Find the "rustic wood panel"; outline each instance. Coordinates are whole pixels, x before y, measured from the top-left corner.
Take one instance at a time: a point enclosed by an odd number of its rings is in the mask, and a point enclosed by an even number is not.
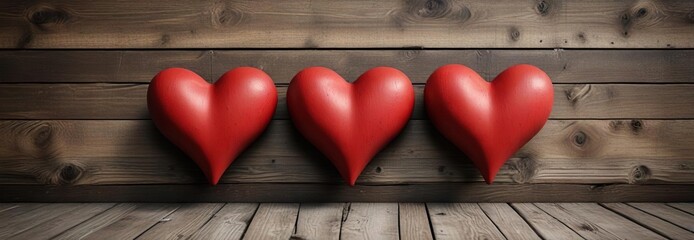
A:
[[[0,51],[0,83],[55,83],[78,82],[90,83],[101,82],[148,83],[157,72],[170,67],[182,67],[190,69],[209,81],[214,81],[225,72],[238,66],[251,66],[259,68],[268,73],[278,85],[287,84],[301,69],[311,66],[323,66],[333,69],[349,81],[353,81],[368,69],[379,66],[390,66],[403,71],[413,83],[425,83],[431,73],[440,66],[453,63],[463,64],[475,70],[488,81],[510,66],[522,63],[533,64],[548,73],[554,83],[694,83],[694,50],[481,50],[347,50],[247,50],[129,51],[104,51],[98,50],[76,51],[56,50],[16,51]]]
[[[4,222],[0,223],[0,238],[4,239],[8,239],[13,236],[23,233],[35,227],[41,227],[41,225],[54,219],[61,215],[77,210],[82,207],[80,204],[72,203],[65,204],[46,204],[18,214],[8,219]]]
[[[618,184],[498,184],[488,185],[484,183],[445,183],[390,185],[359,185],[352,187],[342,184],[317,184],[283,183],[273,184],[260,183],[256,184],[220,184],[216,186],[185,184],[151,185],[114,185],[58,186],[4,185],[0,186],[3,193],[0,197],[0,202],[252,202],[349,202],[353,201],[366,202],[535,202],[543,201],[552,202],[620,202],[624,201],[685,202],[694,201],[694,188],[687,185],[640,185]]]
[[[54,216],[48,216],[50,219],[23,232],[14,235],[7,239],[16,239],[20,240],[27,239],[49,239],[77,225],[89,220],[94,216],[101,213],[114,206],[115,204],[110,203],[94,204],[88,203],[90,204],[81,204],[80,207],[63,214],[57,214]],[[44,219],[35,219],[38,221],[42,221]]]
[[[476,203],[427,203],[430,217],[435,238],[440,240],[447,239],[506,239],[504,236]]]
[[[668,203],[667,205],[678,209],[682,211],[684,211],[690,214],[694,215],[694,203]]]
[[[137,237],[139,239],[151,239],[155,240],[160,239],[187,239],[190,237],[212,218],[213,215],[222,208],[224,204],[218,203],[197,203],[193,204],[188,204],[180,206],[177,210]]]
[[[691,215],[686,213],[663,204],[653,203],[628,203],[632,206],[676,225],[688,230],[689,231],[694,232],[694,219]]]
[[[266,48],[407,47],[544,48],[690,48],[694,46],[691,40],[694,2],[684,0],[636,2],[628,1],[517,1],[509,0],[489,2],[480,0],[472,1],[359,1],[337,2],[324,0],[316,1],[295,1],[278,3],[273,1],[195,1],[173,0],[100,2],[81,0],[77,1],[4,1],[0,7],[3,11],[0,17],[0,47],[5,48]]]
[[[58,240],[64,240],[81,239],[89,234],[113,223],[126,216],[131,212],[137,208],[137,204],[120,203],[104,212],[64,232],[57,236],[53,237],[53,239]]]
[[[628,219],[633,221],[651,230],[670,239],[694,239],[694,233],[693,233],[661,219],[623,203],[602,203],[601,205],[623,216]]]
[[[541,203],[542,204],[535,204],[555,217],[566,223],[563,219],[570,219],[574,224],[568,226],[587,238],[593,238],[595,233],[596,239],[666,239],[661,236],[602,207],[595,203],[561,203],[557,204]],[[559,215],[564,213],[564,216]]]
[[[537,240],[542,239],[538,235],[518,213],[506,203],[480,203],[478,204],[483,211],[507,239],[519,239],[517,240],[530,239]]]
[[[342,224],[340,236],[340,239],[351,240],[364,239],[368,240],[391,239],[399,239],[398,203],[351,203]]]
[[[518,213],[536,232],[539,235],[544,239],[581,239],[582,237],[558,220],[531,203],[511,203],[511,205]]]
[[[260,205],[247,230],[243,237],[244,240],[263,239],[275,239],[280,240],[288,239],[294,231],[299,208],[299,204],[264,203]]]
[[[433,239],[433,236],[427,208],[424,203],[399,203],[399,231],[401,240],[429,240]]]
[[[205,183],[205,178],[195,164],[160,135],[150,121],[0,121],[0,145],[0,179],[3,184],[104,184]],[[514,156],[502,169],[496,179],[496,183],[633,183],[637,184],[688,183],[694,182],[691,172],[694,138],[694,120],[666,120],[623,121],[595,120],[565,121],[548,121],[544,129]],[[400,136],[373,159],[358,180],[358,184],[392,184],[448,182],[483,182],[478,172],[459,150],[440,136],[428,122],[416,120],[409,123]],[[234,162],[222,179],[221,183],[342,183],[333,165],[295,131],[289,121],[279,120],[272,123],[264,135]]]
[[[336,240],[340,239],[340,236],[343,214],[348,211],[349,203],[302,203],[300,207],[295,232],[290,239],[307,239]]]
[[[148,84],[117,84],[95,83],[89,84],[0,84],[0,119],[149,119],[146,97]],[[623,118],[687,119],[694,118],[694,109],[689,104],[694,101],[694,84],[660,84],[656,85],[632,84],[555,84],[554,89],[555,93],[554,104],[550,119],[573,119],[598,118],[602,119]],[[278,104],[274,119],[289,119],[286,103],[286,86],[278,86]],[[423,86],[418,84],[415,88],[416,99],[412,119],[427,119],[423,102]]]
[[[176,210],[181,205],[177,204],[166,204],[158,203],[154,204],[138,205],[137,208],[129,212],[119,219],[104,226],[94,226],[92,232],[80,239],[92,239],[96,240],[101,239],[133,239],[138,236]]]
[[[221,209],[199,230],[189,239],[220,239],[237,240],[241,239],[257,209],[259,204],[255,203],[228,203]]]

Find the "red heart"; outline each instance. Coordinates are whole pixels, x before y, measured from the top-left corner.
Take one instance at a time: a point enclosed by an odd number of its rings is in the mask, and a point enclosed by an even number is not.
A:
[[[553,89],[551,81],[547,74],[538,68],[530,65],[518,65],[510,67],[496,77],[492,83],[488,83],[473,70],[465,66],[453,64],[440,67],[430,76],[425,87],[424,98],[426,108],[431,121],[444,136],[451,141],[469,157],[480,171],[487,183],[491,184],[505,161],[539,132],[549,117],[553,102]]]
[[[185,69],[173,68],[162,71],[154,77],[148,89],[148,109],[155,124],[166,137],[195,161],[205,174],[212,185],[216,185],[226,169],[242,151],[258,137],[269,123],[277,105],[277,93],[272,79],[261,70],[249,67],[240,67],[227,72],[214,84],[210,84],[193,72]]]
[[[295,76],[288,87],[287,98],[288,109],[295,126],[307,139],[332,161],[344,179],[353,187],[356,180],[371,159],[397,135],[407,123],[412,113],[414,105],[414,92],[411,82],[405,74],[394,68],[384,67],[373,68],[363,74],[352,85],[332,70],[321,67],[313,67],[302,70]]]

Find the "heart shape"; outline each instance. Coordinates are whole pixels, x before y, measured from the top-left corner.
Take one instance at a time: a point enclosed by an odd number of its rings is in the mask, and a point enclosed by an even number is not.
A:
[[[408,77],[397,69],[386,67],[373,68],[361,75],[353,84],[346,81],[334,71],[323,67],[309,67],[300,72],[291,80],[287,93],[287,104],[293,123],[301,134],[331,160],[343,178],[350,186],[354,186],[357,178],[371,159],[397,135],[407,123],[412,113],[414,105],[414,89]]]
[[[508,159],[542,129],[550,114],[553,102],[553,85],[547,74],[538,68],[530,65],[515,65],[502,72],[491,83],[487,82],[473,70],[463,65],[452,64],[438,68],[428,79],[424,93],[424,99],[429,118],[443,136],[452,142],[468,156],[479,170],[487,183],[491,184],[499,170]]]
[[[240,67],[227,72],[212,85],[193,72],[180,68],[167,69],[157,74],[150,83],[147,94],[148,108],[153,122],[164,135],[197,163],[207,177],[210,184],[216,185],[224,172],[237,156],[259,136],[270,122],[277,104],[277,93],[272,79],[261,70],[249,67]]]

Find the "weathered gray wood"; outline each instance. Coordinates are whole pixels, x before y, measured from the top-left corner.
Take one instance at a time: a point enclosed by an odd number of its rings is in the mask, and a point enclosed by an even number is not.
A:
[[[119,219],[102,226],[94,226],[95,229],[80,239],[133,239],[140,235],[148,229],[164,219],[167,216],[177,209],[181,205],[177,204],[168,204],[159,203],[155,204],[139,204],[137,208],[125,214]]]
[[[68,230],[53,238],[53,239],[57,240],[61,240],[80,239],[94,232],[119,220],[137,208],[137,204],[120,203],[104,212]]]
[[[50,219],[25,231],[15,234],[7,239],[16,239],[20,240],[27,239],[49,239],[85,221],[89,221],[92,217],[105,211],[114,206],[116,204],[108,203],[90,203],[88,204],[81,204],[80,207],[62,214],[55,214],[52,216],[46,216]]]
[[[399,229],[400,239],[405,240],[420,240],[433,239],[429,217],[427,213],[426,204],[422,203],[399,203]]]
[[[694,239],[694,233],[690,232],[675,225],[667,222],[659,218],[639,210],[623,203],[602,203],[601,205],[649,229],[657,233],[670,239]]]
[[[202,228],[193,235],[190,239],[219,239],[238,240],[242,237],[258,207],[258,203],[227,203],[224,207],[217,212]]]
[[[554,83],[692,83],[694,71],[691,67],[694,63],[694,50],[485,50],[349,50],[220,50],[156,51],[147,50],[133,51],[105,51],[99,50],[77,51],[60,50],[42,51],[1,51],[0,57],[0,82],[27,83],[35,82],[54,83],[77,82],[115,82],[148,83],[157,72],[170,67],[182,67],[190,69],[209,81],[214,81],[225,72],[238,66],[251,66],[259,68],[268,73],[278,85],[287,84],[301,69],[311,66],[324,66],[332,69],[349,81],[355,81],[365,70],[379,66],[389,66],[403,71],[413,83],[425,83],[432,72],[439,67],[451,63],[463,64],[475,70],[488,81],[510,66],[521,63],[532,64],[547,72]]]
[[[139,239],[186,239],[190,237],[212,218],[215,213],[221,209],[224,204],[220,203],[197,203],[195,204],[188,204],[180,206],[177,210],[136,238]]]
[[[324,0],[312,1],[295,1],[278,3],[273,1],[198,1],[170,0],[111,2],[98,2],[82,0],[65,2],[2,2],[3,13],[0,17],[0,48],[321,48],[348,47],[369,48],[378,47],[509,48],[690,48],[694,46],[690,40],[694,32],[691,27],[693,2],[687,0],[638,2],[624,1],[498,1],[434,2],[412,1],[356,1],[336,2]]]
[[[5,184],[123,184],[206,183],[203,174],[193,162],[161,136],[150,121],[0,121],[0,152],[0,181]],[[604,120],[552,121],[547,123],[542,131],[511,158],[496,176],[496,183],[632,183],[649,184],[694,182],[694,177],[689,169],[694,165],[694,120],[646,120],[642,121]],[[357,184],[385,184],[451,182],[483,182],[477,170],[460,151],[438,134],[428,121],[413,120],[396,139],[373,159],[358,179]],[[221,179],[221,183],[342,183],[333,165],[296,132],[290,121],[279,120],[271,123],[265,134],[236,160]]]
[[[511,205],[518,213],[535,231],[539,235],[544,239],[581,239],[581,237],[575,232],[564,224],[531,203],[511,203]]]
[[[244,240],[261,239],[288,239],[294,232],[297,217],[299,209],[299,204],[291,203],[284,204],[278,203],[262,203],[260,205],[243,237]]]
[[[346,203],[304,203],[301,204],[296,225],[296,230],[290,239],[311,239],[336,240],[340,238],[340,232],[342,221],[343,212],[347,210],[349,205]]]
[[[669,222],[676,225],[686,229],[691,232],[694,232],[694,217],[691,215],[681,211],[673,208],[662,203],[627,203],[630,205],[639,209]]]
[[[556,203],[536,203],[535,205],[545,212],[549,214],[586,239],[593,239],[597,240],[604,239],[623,239],[623,237],[614,234],[605,229],[604,227],[593,222],[592,219],[587,219],[581,215],[576,214],[569,209]]]
[[[398,203],[351,203],[348,211],[344,217],[341,229],[340,239],[350,240],[359,239],[399,239],[398,222]]]
[[[504,236],[476,203],[426,203],[429,210],[429,215],[434,233],[435,239],[441,240],[446,239],[506,239]]]
[[[250,184],[220,184],[213,187],[206,184],[131,185],[40,186],[24,185],[2,185],[3,193],[0,197],[0,202],[249,202],[253,201],[264,202],[447,202],[620,202],[629,201],[682,202],[694,201],[694,189],[689,185],[676,185],[586,184],[521,184],[449,183],[362,185],[350,187],[345,184],[262,183]]]
[[[23,84],[0,84],[0,119],[150,119],[146,104],[146,92],[149,84],[125,84],[103,83],[77,84]],[[659,119],[682,118],[694,118],[694,112],[689,103],[694,101],[694,84],[659,84],[655,85],[633,84],[554,84],[554,103],[550,119],[619,118],[655,118]],[[289,119],[286,105],[286,94],[287,86],[278,86],[278,105],[273,119]],[[415,85],[416,100],[412,119],[427,119],[423,104],[423,85]]]
[[[502,234],[508,239],[542,239],[538,235],[528,224],[524,219],[520,217],[516,211],[511,208],[507,203],[479,203],[480,207],[489,218],[497,227]]]
[[[544,210],[548,212],[555,208],[554,214],[550,212],[555,218],[563,218],[556,215],[558,210],[571,214],[572,218],[580,219],[585,222],[579,226],[583,231],[578,231],[575,227],[574,230],[581,234],[587,232],[603,232],[608,235],[612,235],[620,239],[664,239],[663,237],[629,220],[594,203],[561,203],[557,204],[537,204]],[[590,231],[596,226],[603,231]]]
[[[5,239],[15,235],[20,234],[33,228],[41,225],[46,222],[50,221],[60,215],[74,211],[80,208],[82,204],[72,203],[65,203],[61,204],[44,204],[39,207],[18,213],[10,218],[6,221],[0,223],[0,239]]]
[[[46,204],[40,203],[8,203],[9,207],[0,212],[0,228],[7,226],[8,223],[17,216],[21,215],[34,210],[38,208],[42,207]]]
[[[678,209],[686,212],[690,214],[694,215],[694,203],[667,203],[667,205]]]

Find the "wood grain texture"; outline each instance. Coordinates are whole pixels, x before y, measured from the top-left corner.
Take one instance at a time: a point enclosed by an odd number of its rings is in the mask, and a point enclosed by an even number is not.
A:
[[[94,226],[92,232],[87,235],[80,239],[133,239],[140,235],[151,227],[159,222],[174,211],[181,205],[177,204],[166,204],[158,203],[156,204],[139,204],[136,208],[122,216],[121,218],[103,226]]]
[[[666,205],[657,203],[630,203],[628,204],[643,211],[667,221],[673,224],[681,227],[691,232],[694,232],[694,219],[691,215]]]
[[[661,219],[623,203],[602,203],[601,205],[619,214],[624,217],[641,225],[657,233],[670,239],[694,239],[694,233],[693,233]]]
[[[425,83],[432,72],[440,66],[454,63],[463,64],[475,70],[485,79],[490,80],[510,66],[521,63],[532,64],[547,72],[554,83],[694,83],[694,50],[573,50],[569,49],[547,50],[361,50],[341,50],[172,50],[107,51],[99,50],[72,51],[66,50],[0,51],[0,83],[148,83],[161,70],[171,67],[181,67],[190,69],[209,81],[214,81],[226,71],[241,66],[251,66],[261,69],[270,75],[277,85],[286,85],[302,69],[311,66],[324,66],[332,69],[349,81],[355,81],[365,70],[379,66],[389,66],[401,70],[416,84]]]
[[[243,237],[244,240],[265,239],[289,239],[294,231],[299,208],[299,204],[291,203],[262,203],[260,205]]]
[[[53,186],[7,185],[1,186],[3,193],[0,197],[0,202],[242,202],[351,202],[355,201],[364,202],[537,202],[541,201],[558,202],[621,202],[625,201],[640,202],[646,201],[663,202],[685,202],[694,201],[694,189],[688,185],[650,185],[604,184],[591,185],[585,184],[519,184],[447,183],[391,185],[358,185],[352,188],[346,185],[285,183],[277,184],[261,183],[263,184],[222,184],[212,187],[205,184],[135,185],[117,185]]]
[[[340,231],[342,223],[343,212],[347,211],[349,204],[347,203],[302,203],[300,208],[296,225],[296,230],[290,239],[303,240],[319,239],[324,240],[336,240],[340,239]]]
[[[400,239],[405,240],[424,240],[433,239],[432,231],[427,209],[426,204],[422,203],[399,203],[399,230]]]
[[[694,45],[690,40],[694,33],[691,27],[694,4],[690,1],[654,1],[642,2],[620,1],[515,1],[509,0],[489,2],[485,1],[366,1],[335,2],[326,0],[281,2],[265,1],[198,1],[193,3],[182,0],[131,1],[99,2],[82,0],[70,1],[5,2],[0,7],[4,11],[0,16],[0,47],[5,48],[285,48],[416,47],[531,48],[690,48]]]
[[[684,211],[690,214],[694,215],[694,203],[667,203],[667,205],[678,209],[682,211]]]
[[[3,184],[48,184],[71,185],[94,184],[170,184],[202,183],[207,182],[198,167],[181,152],[161,136],[150,121],[0,121],[0,145],[0,179]],[[543,130],[508,161],[496,178],[496,183],[576,183],[589,184],[628,183],[637,184],[694,183],[694,177],[691,173],[694,138],[694,121],[688,120],[588,120],[568,121],[548,121]],[[372,160],[358,180],[357,184],[393,184],[459,182],[483,182],[478,172],[462,153],[446,140],[426,121],[411,121],[395,140]],[[221,180],[222,183],[342,183],[334,167],[294,129],[289,121],[279,120],[273,122],[261,137],[233,163]]]
[[[528,224],[524,219],[519,216],[517,212],[506,203],[479,203],[480,207],[487,216],[497,227],[502,234],[508,239],[542,239],[538,235]]]
[[[116,205],[112,203],[106,203],[94,204],[90,203],[88,204],[81,204],[80,207],[68,212],[61,214],[55,214],[51,216],[46,216],[50,219],[25,231],[15,234],[7,239],[16,239],[20,240],[25,239],[51,239],[55,236],[77,225],[89,220],[96,215],[101,213]],[[36,219],[36,221],[41,221],[44,219]]]
[[[369,240],[374,239],[384,240],[389,239],[399,239],[398,210],[398,203],[351,203],[347,212],[343,219],[340,236],[340,239],[350,240],[361,239],[365,239]]]
[[[604,228],[600,225],[594,223],[591,219],[587,219],[580,215],[576,215],[569,209],[555,203],[536,203],[535,205],[561,222],[579,234],[585,239],[593,239],[597,240],[604,239],[624,239],[619,236],[615,235]]]
[[[580,239],[583,237],[580,236],[570,228],[555,218],[531,203],[509,203],[513,208],[533,229],[536,233],[544,239]]]
[[[11,238],[13,236],[19,235],[35,227],[42,228],[49,227],[43,224],[50,221],[60,216],[77,210],[82,207],[80,204],[74,203],[67,203],[63,204],[44,204],[38,207],[25,209],[29,211],[20,212],[15,215],[4,222],[0,223],[0,238],[5,239]]]
[[[94,83],[90,84],[0,84],[0,119],[149,119],[146,99],[148,84],[128,84]],[[694,84],[659,84],[655,85],[633,84],[554,84],[554,103],[550,119],[613,119],[633,118],[640,119],[648,118],[663,119],[694,119],[694,110],[689,103],[694,101]],[[418,84],[415,88],[415,105],[412,119],[427,119],[423,102],[424,86]],[[286,94],[287,86],[278,86],[278,107],[272,119],[289,119],[286,103]]]
[[[494,224],[485,214],[479,206],[475,203],[427,203],[427,204],[435,238],[440,240],[449,239],[505,239],[504,235],[500,232]]]
[[[218,239],[239,240],[245,232],[258,207],[258,203],[227,203],[199,230],[189,239]]]
[[[582,222],[574,230],[588,238],[592,238],[593,235],[588,233],[597,233],[596,236],[599,239],[611,238],[624,239],[666,239],[661,236],[602,207],[595,203],[566,203],[550,204],[536,204],[541,208],[551,214],[555,217],[560,218],[556,213],[560,211],[564,211],[572,216],[568,218],[575,218]],[[569,225],[571,227],[576,225]],[[566,223],[561,219],[562,222]]]
[[[221,209],[224,204],[218,203],[198,203],[194,204],[188,204],[180,206],[177,210],[139,236],[138,239],[187,239],[200,229],[205,224],[210,220],[215,213]]]
[[[99,229],[109,225],[121,219],[128,214],[137,208],[137,204],[124,203],[120,203],[115,206],[80,224],[68,230],[63,232],[57,236],[52,239],[61,240],[81,239],[84,237]]]

